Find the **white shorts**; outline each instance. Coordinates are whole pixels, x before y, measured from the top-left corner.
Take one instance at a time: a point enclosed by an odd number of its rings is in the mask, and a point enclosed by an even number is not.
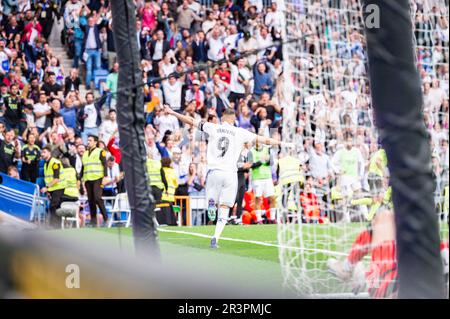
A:
[[[263,196],[267,198],[275,195],[275,191],[272,179],[264,179],[260,180],[256,180],[252,181],[252,186],[255,196],[255,197],[259,197]]]
[[[207,173],[206,182],[206,194],[208,202],[211,200],[213,200],[215,204],[224,205],[231,207],[234,205],[236,198],[238,181],[237,180],[237,173],[218,170],[212,170]]]

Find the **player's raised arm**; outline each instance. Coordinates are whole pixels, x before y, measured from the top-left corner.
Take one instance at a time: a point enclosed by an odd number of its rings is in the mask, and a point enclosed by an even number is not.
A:
[[[186,116],[172,110],[168,104],[164,105],[164,109],[168,112],[168,114],[174,115],[178,119],[184,123],[192,126],[196,126],[198,125],[197,121],[193,118],[189,116]]]
[[[257,135],[256,140],[257,143],[260,143],[273,146],[274,145],[279,145],[282,147],[291,148],[295,148],[295,144],[291,143],[284,142],[268,137]]]

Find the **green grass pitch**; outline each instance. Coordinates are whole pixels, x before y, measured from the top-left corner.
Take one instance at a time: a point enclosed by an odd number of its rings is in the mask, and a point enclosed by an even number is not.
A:
[[[245,280],[263,282],[281,291],[283,284],[282,268],[280,264],[277,234],[277,225],[257,225],[239,226],[227,225],[224,230],[217,251],[209,248],[210,238],[214,232],[214,226],[180,227],[162,227],[159,235],[161,254],[162,258],[168,261],[173,260],[183,260],[184,266],[189,267],[195,272],[213,268],[227,276],[231,276]],[[293,278],[298,277],[296,270],[305,266],[309,269],[307,278],[313,282],[315,291],[321,293],[350,292],[350,287],[344,286],[326,271],[326,261],[331,257],[343,258],[342,254],[346,253],[350,247],[354,237],[364,224],[332,224],[314,225],[304,225],[302,240],[306,251],[291,254],[292,263],[291,267]],[[118,246],[122,249],[132,251],[132,228],[122,228],[114,227],[109,229],[105,228],[94,229],[88,228],[58,231],[58,236],[62,235],[83,240],[95,240],[104,244]],[[448,228],[447,224],[441,224],[441,236],[448,238]],[[289,246],[300,247],[300,239],[289,242]],[[242,241],[231,241],[226,238]],[[288,282],[288,286],[296,283]]]

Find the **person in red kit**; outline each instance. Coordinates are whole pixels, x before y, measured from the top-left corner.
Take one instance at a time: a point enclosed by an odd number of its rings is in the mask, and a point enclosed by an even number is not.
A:
[[[226,62],[222,62],[219,67],[214,73],[219,75],[221,80],[226,83],[229,84],[230,84],[231,78],[231,74],[228,67],[228,63]]]
[[[116,163],[120,165],[121,163],[121,151],[119,147],[119,137],[118,130],[116,130],[109,140],[107,146],[108,151],[110,152],[113,157],[114,155],[115,161]]]
[[[312,186],[309,181],[305,185],[304,191],[300,195],[300,202],[302,206],[303,210],[303,216],[304,220],[306,223],[319,221],[320,215],[320,208],[318,202],[317,197],[312,190]]]
[[[328,267],[329,271],[344,282],[352,282],[354,293],[361,291],[366,288],[371,298],[397,298],[398,294],[398,281],[396,247],[396,236],[394,214],[391,202],[380,206],[373,219],[367,227],[358,234],[354,241],[347,257],[342,262],[335,259],[328,259]],[[448,286],[448,241],[441,242],[441,255],[444,267],[443,274]],[[371,255],[371,260],[367,269],[364,269],[362,259],[369,254]]]
[[[258,222],[257,216],[255,210],[255,198],[254,193],[251,189],[244,194],[244,210],[242,216],[242,223],[246,225],[255,224],[259,223]],[[270,203],[268,198],[263,197],[262,200],[262,207],[266,212],[266,216],[269,220],[270,218]]]

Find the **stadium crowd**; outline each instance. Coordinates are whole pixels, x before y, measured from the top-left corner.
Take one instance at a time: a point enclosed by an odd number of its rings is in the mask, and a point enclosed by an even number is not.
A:
[[[259,134],[280,138],[283,132],[296,144],[295,157],[301,165],[301,196],[292,204],[302,206],[305,222],[326,219],[337,220],[344,218],[333,213],[344,204],[345,199],[362,197],[369,193],[371,176],[386,177],[386,156],[380,148],[374,126],[367,75],[367,63],[359,0],[292,1],[234,0],[212,1],[179,0],[153,1],[136,0],[137,35],[144,85],[145,141],[149,158],[159,163],[148,164],[150,176],[159,174],[152,186],[160,189],[163,201],[174,203],[174,195],[205,196],[207,136],[195,128],[183,124],[163,109],[166,103],[175,111],[203,120],[217,123],[226,109],[236,110],[236,125]],[[116,57],[110,0],[24,0],[0,0],[0,171],[39,185],[42,191],[48,191],[41,156],[45,147],[55,159],[67,158],[60,165],[75,168],[78,181],[83,181],[84,154],[92,148],[92,138],[101,150],[101,160],[104,170],[101,180],[102,196],[112,196],[125,191],[116,113],[119,66]],[[425,124],[430,134],[436,183],[436,206],[448,212],[449,50],[448,7],[437,1],[413,0],[418,69],[423,83]],[[280,184],[280,149],[272,147],[265,157],[250,145],[243,152],[239,163],[240,185],[234,215],[239,223],[261,223],[264,216],[270,221],[272,201],[280,192],[276,187],[261,200],[255,197],[251,181],[270,171],[270,178],[275,186]],[[61,40],[73,64],[70,70],[63,70],[62,60],[68,58],[55,55],[49,42],[50,35],[57,22],[64,25]],[[284,127],[283,110],[290,105],[291,93],[295,102],[295,127]],[[298,37],[289,61],[283,55],[282,39]],[[202,219],[194,213],[194,224],[207,223],[211,216]],[[89,194],[84,182],[76,185],[81,194]],[[367,213],[367,207],[361,205],[355,208],[360,213]],[[293,74],[285,78],[288,62]],[[164,81],[151,81],[161,76]],[[169,218],[166,223],[176,223]]]

